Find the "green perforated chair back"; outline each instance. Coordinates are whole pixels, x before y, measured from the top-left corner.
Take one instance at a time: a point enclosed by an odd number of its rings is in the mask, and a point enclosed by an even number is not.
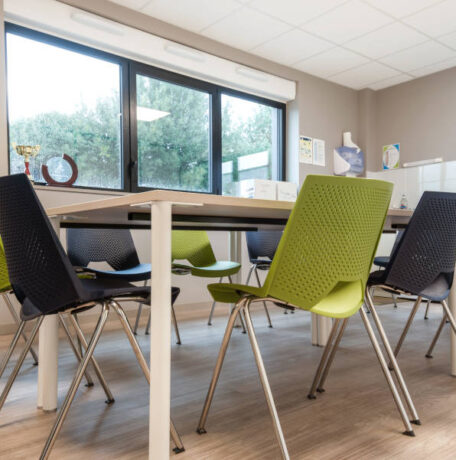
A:
[[[200,267],[208,266],[217,263],[207,233],[203,231],[176,230],[172,232],[172,260],[188,260],[193,266]]]
[[[9,277],[5,255],[3,245],[1,238],[0,239],[0,293],[3,292],[11,290],[11,287]]]
[[[348,284],[360,284],[358,292],[361,300],[375,252],[383,227],[391,196],[393,185],[387,182],[367,179],[309,175],[306,179],[287,224],[263,288],[265,294],[306,309],[310,309],[341,285]]]

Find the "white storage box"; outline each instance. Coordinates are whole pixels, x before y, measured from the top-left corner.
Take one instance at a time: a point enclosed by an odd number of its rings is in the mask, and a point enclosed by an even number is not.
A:
[[[238,182],[238,196],[248,198],[262,199],[269,200],[276,200],[277,193],[276,192],[276,183],[275,181],[260,179],[246,179]]]
[[[277,200],[282,201],[290,201],[295,202],[297,198],[297,186],[295,183],[278,181],[276,184],[277,184]]]

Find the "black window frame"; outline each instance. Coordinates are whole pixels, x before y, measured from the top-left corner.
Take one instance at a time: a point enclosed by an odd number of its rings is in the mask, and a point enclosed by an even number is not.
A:
[[[118,64],[120,69],[120,93],[122,126],[121,124],[122,168],[122,187],[118,189],[106,188],[91,186],[73,186],[81,189],[135,193],[160,188],[148,187],[139,187],[138,182],[138,153],[136,107],[136,75],[142,75],[162,81],[205,92],[209,94],[210,108],[210,124],[209,181],[210,191],[191,192],[222,195],[222,114],[221,99],[223,94],[269,106],[278,109],[277,126],[277,144],[278,153],[277,166],[278,176],[275,180],[286,180],[286,104],[219,85],[130,59],[95,48],[5,21],[5,44],[6,34],[11,33],[57,47]],[[8,170],[10,173],[10,162],[9,113],[7,109],[7,132]],[[46,183],[36,182],[38,186]],[[165,190],[177,190],[171,188]]]

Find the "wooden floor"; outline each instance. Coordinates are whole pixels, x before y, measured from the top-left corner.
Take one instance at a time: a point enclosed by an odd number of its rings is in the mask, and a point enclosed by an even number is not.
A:
[[[261,309],[254,313],[258,337],[290,453],[291,459],[454,459],[456,455],[456,380],[449,375],[449,330],[447,326],[435,351],[434,359],[425,359],[424,354],[441,317],[440,306],[432,306],[429,321],[423,321],[424,303],[404,346],[399,360],[423,424],[416,428],[416,438],[402,436],[403,427],[358,314],[349,324],[326,386],[326,392],[311,402],[306,397],[322,349],[310,346],[310,316],[304,312],[285,315],[278,309],[271,307],[274,329],[268,329]],[[172,345],[172,416],[185,444],[186,452],[176,456],[179,460],[198,459],[276,459],[280,456],[247,337],[237,329],[234,333],[208,422],[206,435],[200,436],[195,431],[226,321],[224,316],[217,316],[212,327],[206,326],[204,318],[184,314],[181,309],[179,314],[183,346]],[[125,338],[118,327],[117,321],[113,316],[95,353],[117,400],[112,406],[105,405],[103,392],[98,384],[91,388],[81,387],[52,453],[51,459],[147,459],[148,426],[148,388]],[[0,415],[0,459],[34,459],[38,457],[55,416],[36,410],[36,369],[28,359]],[[389,304],[378,309],[390,338],[395,342],[410,310],[410,303],[402,303],[397,310]],[[62,402],[76,366],[71,350],[63,339],[59,373],[59,402]],[[148,338],[141,334],[138,339],[144,350],[148,351]],[[0,337],[0,356],[6,348],[9,337]]]

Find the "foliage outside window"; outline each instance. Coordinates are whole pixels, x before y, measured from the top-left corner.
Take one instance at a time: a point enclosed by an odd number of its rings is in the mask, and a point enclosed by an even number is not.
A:
[[[46,161],[53,177],[64,181],[71,173],[67,164],[52,157],[68,154],[75,160],[80,172],[75,186],[132,191],[156,188],[235,195],[238,181],[245,179],[283,179],[283,133],[284,105],[142,64],[14,25],[6,24],[9,139],[10,147],[10,173],[23,172],[23,159],[15,153],[12,144],[41,145],[41,152],[31,163],[31,172],[36,183],[42,183],[41,166]]]

